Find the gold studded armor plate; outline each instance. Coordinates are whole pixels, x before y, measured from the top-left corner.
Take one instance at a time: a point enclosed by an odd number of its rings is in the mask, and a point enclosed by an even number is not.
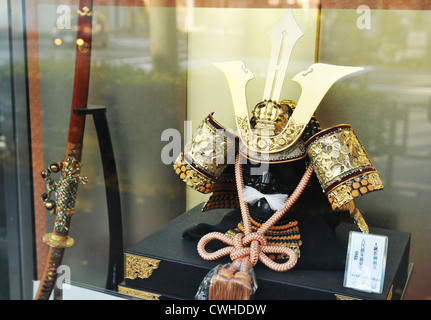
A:
[[[359,139],[350,125],[339,125],[322,131],[317,134],[308,140],[306,144],[308,154],[311,160],[316,174],[324,192],[335,207],[341,207],[360,195],[373,191],[383,189],[383,185],[376,170]]]

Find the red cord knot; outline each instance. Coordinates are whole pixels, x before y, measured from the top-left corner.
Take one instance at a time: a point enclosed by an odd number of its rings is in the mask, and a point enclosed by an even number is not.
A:
[[[262,247],[267,245],[267,241],[265,237],[259,234],[254,233],[246,235],[241,233],[237,233],[234,238],[234,249],[231,253],[230,256],[233,261],[241,258],[248,257],[250,262],[254,266],[258,262]]]
[[[267,266],[272,269],[279,272],[286,271],[294,267],[297,262],[298,257],[294,251],[287,247],[274,245],[268,247],[264,234],[287,212],[300,196],[308,184],[314,169],[310,164],[291,196],[287,200],[284,208],[276,212],[261,226],[257,232],[251,232],[250,220],[248,204],[242,200],[242,192],[244,188],[244,183],[242,177],[242,168],[239,154],[237,154],[235,165],[235,175],[240,203],[241,213],[244,223],[245,234],[238,234],[233,237],[217,232],[210,233],[202,237],[198,244],[197,249],[201,257],[206,260],[215,260],[227,255],[229,255],[233,261],[243,258],[247,260],[254,266],[259,260]],[[206,244],[215,239],[219,239],[230,246],[223,248],[209,254],[205,249]],[[265,254],[269,253],[285,255],[289,259],[283,263],[278,263],[272,260]]]
[[[198,252],[203,259],[208,260],[216,260],[228,254],[233,261],[245,258],[248,258],[250,264],[254,266],[259,260],[270,268],[276,271],[286,271],[292,268],[297,263],[297,255],[292,249],[281,246],[268,246],[265,237],[257,233],[253,233],[246,235],[240,233],[236,234],[233,238],[225,234],[217,232],[212,232],[202,237],[198,244]],[[229,246],[210,253],[206,251],[205,246],[213,240],[219,240],[229,245]],[[266,253],[283,254],[290,258],[284,263],[276,263],[267,256]]]

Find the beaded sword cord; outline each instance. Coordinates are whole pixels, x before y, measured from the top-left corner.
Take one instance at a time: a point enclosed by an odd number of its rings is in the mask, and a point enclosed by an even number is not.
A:
[[[42,199],[47,209],[56,214],[57,218],[55,224],[55,229],[59,232],[63,232],[66,227],[66,216],[74,213],[68,211],[73,210],[75,203],[77,191],[77,186],[80,184],[86,184],[89,180],[79,174],[82,164],[72,157],[62,163],[54,163],[48,169],[43,170],[41,174],[45,181],[46,185],[46,193],[42,194]],[[61,171],[61,179],[55,182],[51,177],[51,173]],[[50,199],[53,192],[56,192],[56,201]]]
[[[301,195],[308,183],[313,172],[313,166],[310,164],[291,196],[287,200],[285,206],[282,210],[276,211],[256,232],[252,232],[250,217],[247,203],[242,198],[242,194],[244,187],[240,155],[237,155],[235,166],[235,176],[237,184],[237,188],[244,228],[244,233],[239,233],[232,237],[219,232],[212,232],[202,237],[198,244],[197,249],[200,256],[206,260],[216,260],[228,254],[233,262],[229,268],[222,270],[222,276],[232,278],[236,276],[235,272],[239,270],[240,277],[245,278],[250,267],[255,265],[259,260],[271,269],[280,272],[289,270],[295,266],[297,261],[297,255],[291,248],[271,245],[267,245],[267,241],[264,235],[293,205]],[[231,246],[223,248],[209,254],[205,248],[208,243],[217,239]],[[265,253],[282,254],[290,257],[285,263],[277,263],[269,258]],[[211,300],[211,292],[209,296]],[[219,276],[220,273],[215,276]]]

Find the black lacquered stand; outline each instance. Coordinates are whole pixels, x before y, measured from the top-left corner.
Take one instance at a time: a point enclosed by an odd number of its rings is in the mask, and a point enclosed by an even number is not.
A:
[[[102,161],[104,175],[108,214],[109,234],[109,262],[108,273],[106,283],[106,289],[111,290],[117,290],[118,284],[122,282],[124,277],[123,248],[122,216],[118,177],[116,165],[108,123],[106,115],[106,108],[78,108],[73,110],[75,114],[86,115],[92,115],[97,133],[98,140]]]

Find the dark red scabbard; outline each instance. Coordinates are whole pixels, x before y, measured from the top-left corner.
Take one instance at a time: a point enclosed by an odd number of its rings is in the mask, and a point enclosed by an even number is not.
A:
[[[91,58],[92,32],[93,0],[80,0],[77,13],[78,17],[78,25],[76,45],[76,57],[73,96],[70,118],[69,132],[66,147],[65,158],[63,162],[67,162],[71,157],[80,162],[81,157],[85,123],[85,114],[75,114],[74,109],[87,108],[89,87]],[[65,249],[69,246],[66,244],[72,240],[68,237],[73,209],[67,218],[66,227],[60,232],[54,226],[53,233],[45,235],[50,237],[49,248],[46,264],[43,273],[40,278],[40,284],[35,297],[36,300],[48,300],[57,281],[57,269],[61,264]]]
[[[92,34],[92,0],[79,0],[78,21],[78,27],[76,51],[75,76],[74,80],[73,97],[70,118],[70,123],[66,151],[66,158],[73,156],[79,161],[81,157],[82,145],[84,133],[85,121],[85,115],[74,113],[74,109],[87,108],[88,97],[90,76],[91,52]]]

